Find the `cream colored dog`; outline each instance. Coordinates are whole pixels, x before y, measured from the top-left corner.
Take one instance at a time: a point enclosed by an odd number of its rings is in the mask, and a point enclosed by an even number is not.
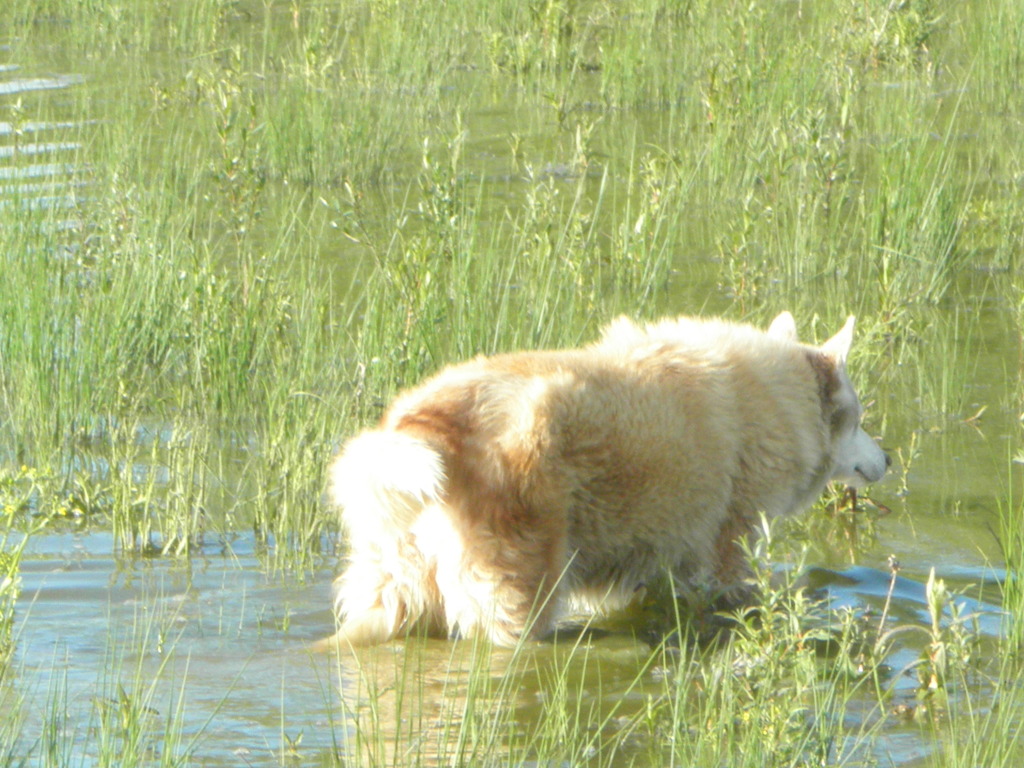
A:
[[[397,398],[379,426],[350,440],[330,469],[330,497],[339,505],[350,548],[347,566],[335,584],[340,629],[326,644],[342,646],[386,641],[418,623],[453,636],[482,634],[503,645],[548,632],[565,607],[612,608],[628,603],[644,583],[669,569],[681,582],[729,588],[743,578],[746,566],[736,539],[751,532],[761,512],[770,517],[811,505],[831,479],[858,486],[883,478],[889,458],[860,427],[861,408],[844,369],[853,334],[853,318],[821,348],[799,344],[792,316],[784,312],[767,331],[715,320],[671,319],[641,327],[624,318],[611,323],[597,344],[578,350],[523,352],[476,359],[447,369]]]

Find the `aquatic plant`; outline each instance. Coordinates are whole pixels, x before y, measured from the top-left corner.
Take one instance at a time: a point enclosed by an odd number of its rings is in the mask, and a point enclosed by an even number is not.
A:
[[[873,400],[866,421],[899,459],[900,470],[876,494],[891,516],[868,504],[823,506],[771,540],[833,566],[880,555],[875,535],[913,540],[919,525],[953,548],[998,517],[998,533],[961,546],[1003,563],[1004,636],[977,636],[966,616],[952,614],[961,585],[939,569],[916,621],[897,610],[908,598],[895,592],[884,620],[857,607],[831,611],[798,585],[762,585],[762,605],[739,617],[724,647],[702,648],[670,609],[666,646],[560,642],[558,651],[523,647],[504,670],[456,658],[467,646],[435,647],[364,684],[361,705],[335,708],[328,748],[288,719],[285,684],[269,750],[277,761],[343,763],[357,719],[366,745],[393,757],[393,730],[434,740],[395,757],[413,765],[439,753],[448,763],[526,762],[779,764],[884,762],[890,734],[910,728],[935,765],[1019,764],[1020,545],[1018,500],[990,480],[1003,472],[1005,434],[1015,446],[1023,387],[1019,361],[1024,203],[1015,191],[1023,170],[1013,115],[1021,113],[1023,15],[1012,0],[944,6],[928,1],[830,0],[821,3],[679,2],[304,3],[8,0],[0,59],[0,478],[5,500],[0,642],[8,656],[27,605],[16,603],[22,533],[44,518],[62,530],[111,532],[118,568],[191,567],[241,542],[255,553],[252,567],[287,583],[326,582],[340,550],[332,511],[322,503],[323,468],[340,440],[374,420],[395,391],[449,362],[481,353],[586,342],[610,316],[692,312],[759,321],[790,307],[810,340],[844,314],[857,313],[860,340],[850,371]],[[193,679],[167,688],[166,668],[135,673],[130,655],[149,642],[133,637],[86,730],[69,736],[67,692],[58,678],[44,690],[47,724],[36,745],[18,738],[19,715],[0,723],[4,760],[70,764],[84,741],[141,762],[187,763],[194,752],[182,730]],[[14,714],[34,706],[19,681],[0,706]],[[451,674],[441,686],[423,680],[440,655]],[[901,560],[924,590],[930,563]],[[335,703],[341,686],[323,680],[324,699]]]

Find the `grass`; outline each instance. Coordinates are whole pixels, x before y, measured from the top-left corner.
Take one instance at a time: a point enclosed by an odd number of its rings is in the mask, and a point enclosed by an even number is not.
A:
[[[588,1],[403,4],[381,0],[360,3],[10,0],[0,62],[21,66],[0,81],[84,72],[87,81],[60,90],[0,92],[0,149],[5,149],[0,195],[0,491],[6,516],[0,553],[0,659],[16,648],[17,571],[25,540],[42,521],[56,529],[109,529],[124,564],[156,556],[188,562],[210,541],[251,535],[264,571],[302,582],[335,562],[336,523],[321,501],[323,467],[341,439],[374,420],[393,393],[450,361],[504,349],[579,344],[615,314],[717,313],[761,323],[784,307],[795,310],[804,337],[824,338],[848,312],[859,315],[853,374],[873,402],[867,423],[905,458],[897,511],[934,514],[918,468],[953,466],[955,445],[1019,439],[1021,258],[1024,206],[1014,192],[1024,167],[1013,116],[1020,114],[1022,14],[1010,0],[952,8],[929,1],[832,0],[816,4]],[[883,669],[892,647],[846,664],[878,641],[856,616],[814,608],[795,587],[714,652],[690,646],[646,657],[607,694],[598,680],[607,656],[583,644],[562,655],[516,657],[507,676],[447,658],[453,676],[437,690],[415,689],[423,669],[403,667],[407,711],[438,705],[452,727],[433,736],[446,760],[685,764],[864,764],[893,726],[894,682]],[[913,669],[933,670],[943,703],[899,700],[921,743],[941,742],[935,764],[1014,764],[1016,737],[981,738],[1017,723],[1019,627],[1011,621],[979,683],[972,658],[955,655],[940,676],[925,648],[969,646],[943,622],[928,627]],[[785,537],[834,562],[854,558],[886,524],[818,510]],[[1017,497],[999,497],[999,555],[1007,567],[1005,606],[1019,617]],[[96,722],[107,749],[157,759],[115,733],[133,707],[119,706]],[[537,664],[548,672],[526,684],[545,695],[543,707],[524,709],[513,684]],[[381,709],[366,743],[394,747]],[[303,747],[282,725],[281,763]],[[38,749],[66,765],[59,743]],[[63,705],[57,686],[50,705],[56,723]],[[1000,471],[974,463],[960,477]],[[191,747],[164,750],[187,764]],[[31,145],[65,142],[34,155]],[[384,694],[366,682],[370,702]],[[1000,708],[982,705],[998,691]]]
[[[23,547],[22,543],[8,543],[14,515],[8,514],[5,523],[4,532],[0,541],[0,669],[6,668],[14,649],[14,628],[15,622],[14,611],[19,592],[18,578],[20,558]]]

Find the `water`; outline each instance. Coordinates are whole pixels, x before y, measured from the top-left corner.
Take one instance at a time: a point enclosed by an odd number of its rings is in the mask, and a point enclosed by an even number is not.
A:
[[[82,148],[79,142],[61,138],[74,135],[81,125],[78,121],[38,121],[22,119],[15,121],[0,121],[0,210],[12,207],[24,210],[52,209],[74,210],[86,185],[82,175],[84,169],[64,159],[73,157]],[[30,98],[41,92],[59,92],[82,86],[86,80],[79,74],[48,76],[20,76],[19,65],[11,64],[0,68],[0,99],[13,100],[16,115],[24,98]],[[76,226],[69,219],[62,226]]]
[[[128,566],[112,557],[113,541],[108,534],[94,533],[42,536],[34,540],[24,561],[17,682],[39,700],[22,729],[22,744],[27,748],[44,723],[35,717],[49,714],[42,702],[56,694],[64,701],[61,728],[68,737],[67,749],[87,762],[99,759],[94,731],[105,702],[118,702],[122,690],[152,717],[144,735],[150,749],[163,750],[160,724],[178,715],[184,740],[202,735],[199,752],[206,764],[235,765],[242,756],[254,765],[275,765],[285,735],[295,740],[301,733],[304,755],[330,750],[345,728],[332,692],[334,672],[326,657],[308,653],[306,644],[332,624],[327,576],[308,584],[268,580],[245,541],[212,544],[187,562],[176,562],[161,558],[143,559]]]
[[[467,692],[483,678],[497,688],[513,662],[526,671],[512,695],[513,716],[524,727],[544,714],[545,697],[557,695],[544,669],[558,666],[559,649],[549,643],[532,643],[517,660],[506,651],[490,650],[482,663],[467,644],[412,639],[361,652],[359,665],[310,652],[309,645],[332,627],[328,570],[318,572],[306,583],[267,577],[256,553],[244,538],[210,544],[188,562],[155,557],[128,564],[112,557],[113,539],[104,533],[71,533],[34,538],[23,565],[15,685],[28,700],[15,753],[28,749],[51,724],[55,713],[63,747],[83,765],[102,762],[97,732],[103,713],[129,706],[142,713],[139,739],[150,753],[190,754],[203,765],[319,765],[360,750],[420,749],[429,763],[454,749],[451,734],[459,725]],[[615,712],[609,730],[639,713],[659,689],[658,668],[651,668],[651,647],[620,627],[590,640],[570,678],[595,712]],[[871,609],[879,616],[891,586],[888,572],[859,565],[839,571],[812,568],[806,577],[811,588],[828,596],[835,608]],[[937,571],[952,587],[989,584],[958,600],[962,614],[975,616],[981,638],[996,639],[1003,619],[996,605],[998,572],[955,564]],[[911,638],[897,645],[886,661],[894,673],[892,707],[916,706],[919,683],[912,669],[921,652],[921,643]],[[923,582],[900,576],[892,592],[891,625],[929,625]],[[875,745],[879,755],[908,755],[925,747],[916,740],[904,746],[907,730],[895,723]],[[171,723],[178,741],[168,744],[163,730]],[[485,690],[476,706],[491,699]]]
[[[121,732],[103,719],[139,718],[138,741],[148,755],[191,755],[202,765],[321,765],[365,748],[385,756],[389,750],[419,749],[428,763],[446,763],[446,735],[460,724],[468,688],[482,680],[499,687],[508,664],[524,663],[496,650],[483,662],[451,643],[415,639],[366,652],[358,663],[309,652],[309,644],[331,632],[330,584],[336,564],[330,555],[308,574],[272,574],[260,545],[239,525],[240,530],[211,535],[189,559],[121,556],[111,534],[88,526],[80,532],[47,533],[33,537],[22,561],[16,659],[3,690],[26,705],[4,704],[19,721],[15,756],[33,754],[44,735],[55,731],[72,764],[102,765],[105,751],[98,734]],[[959,300],[970,336],[958,349],[958,371],[942,409],[936,391],[893,382],[897,375],[857,372],[867,396],[878,401],[868,415],[897,459],[892,472],[871,494],[891,509],[852,567],[842,541],[816,548],[809,582],[839,608],[881,613],[891,590],[887,556],[895,554],[902,567],[889,607],[893,623],[928,626],[925,586],[930,570],[962,595],[957,602],[974,619],[981,642],[991,648],[1003,627],[999,587],[1004,576],[997,536],[999,511],[1020,468],[1012,462],[1019,430],[1015,376],[1019,345],[1010,302],[991,286],[1003,276],[981,269],[964,271]],[[116,72],[110,63],[81,61],[56,74],[38,63],[27,72],[17,61],[0,66],[0,98],[18,114],[0,123],[0,209],[65,209],[55,228],[79,228],[78,212],[90,196],[89,147],[79,139],[82,127],[105,119]],[[509,107],[501,96],[483,93],[477,110],[466,116],[474,130],[464,150],[473,165],[466,178],[495,190],[487,199],[496,212],[526,194],[523,171],[510,172],[505,158],[511,134],[519,132],[534,143],[537,176],[568,185],[576,174],[546,110]],[[595,713],[615,713],[605,729],[636,714],[662,689],[648,645],[621,628],[587,642],[587,661],[573,668],[574,681]],[[721,245],[703,231],[702,209],[683,216],[701,244],[677,265],[670,305],[715,312],[731,305],[727,292],[711,277]],[[935,747],[916,728],[894,719],[873,747],[878,760],[905,764],[926,759]],[[921,655],[922,641],[901,638],[891,656],[894,707],[916,705],[920,682],[909,669]],[[524,676],[507,715],[525,730],[542,715],[552,682],[539,672]],[[388,171],[400,180],[370,193],[390,201],[409,193],[416,156],[397,152]],[[332,234],[334,211],[325,211],[324,263],[351,260],[361,248]],[[557,663],[559,649],[536,643],[526,650],[528,670],[542,670]],[[67,95],[87,90],[96,97],[87,120],[76,114]],[[663,143],[660,112],[643,125],[652,142]],[[474,73],[455,73],[451,88],[478,89]],[[416,99],[416,92],[379,92],[382,100]],[[396,692],[411,679],[417,695],[403,702]],[[287,184],[280,183],[266,194],[288,201]],[[587,171],[598,184],[603,156]],[[169,53],[162,50],[153,54],[154,70]],[[161,103],[158,91],[134,94]],[[279,8],[275,20],[287,27],[287,13]],[[231,24],[247,25],[242,13]],[[960,141],[977,141],[969,131]]]

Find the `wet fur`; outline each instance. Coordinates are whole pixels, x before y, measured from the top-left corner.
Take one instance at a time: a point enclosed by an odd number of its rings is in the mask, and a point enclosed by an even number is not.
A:
[[[584,349],[516,353],[476,359],[447,369],[396,399],[379,426],[351,439],[331,466],[329,490],[349,539],[350,557],[335,586],[340,629],[325,644],[343,646],[382,642],[422,623],[434,632],[463,636],[481,633],[502,646],[549,631],[566,608],[596,610],[623,606],[649,580],[670,569],[681,584],[734,587],[746,572],[737,539],[749,533],[762,512],[773,517],[811,504],[831,478],[858,484],[881,478],[888,459],[859,428],[860,409],[844,369],[853,321],[820,349],[798,343],[792,318],[784,313],[768,331],[719,321],[678,318],[641,327],[623,318],[608,327],[600,341]]]

